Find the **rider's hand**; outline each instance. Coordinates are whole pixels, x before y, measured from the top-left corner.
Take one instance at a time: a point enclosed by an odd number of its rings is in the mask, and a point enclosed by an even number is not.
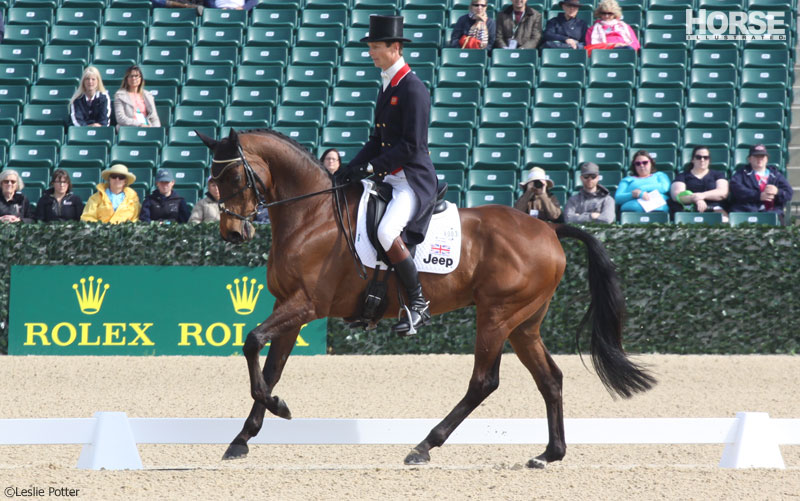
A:
[[[352,182],[358,181],[368,176],[369,174],[367,170],[368,163],[358,164],[349,163],[346,167],[341,168],[334,174],[337,184],[348,184]]]

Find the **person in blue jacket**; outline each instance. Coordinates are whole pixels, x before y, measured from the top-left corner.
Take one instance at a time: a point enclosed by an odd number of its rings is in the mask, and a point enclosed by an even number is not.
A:
[[[372,174],[393,187],[393,197],[378,228],[378,239],[395,269],[398,279],[408,293],[409,303],[406,318],[394,325],[393,330],[402,335],[410,335],[430,319],[429,303],[423,295],[416,266],[408,247],[423,242],[432,215],[438,182],[428,148],[428,130],[430,103],[430,95],[425,85],[412,71],[402,56],[403,42],[410,41],[403,38],[403,17],[372,15],[370,19],[369,36],[360,40],[369,44],[369,53],[376,66],[381,69],[382,87],[378,95],[375,111],[375,127],[365,145],[347,166],[340,169],[336,176],[337,182],[349,182]]]
[[[748,159],[749,164],[738,170],[730,179],[730,212],[774,212],[778,214],[781,224],[785,224],[784,219],[785,206],[790,203],[793,196],[793,191],[791,186],[775,165],[768,165],[768,155],[767,148],[762,144],[757,144],[750,148]]]
[[[668,205],[665,197],[670,188],[670,179],[665,173],[656,171],[656,163],[646,150],[639,150],[633,156],[631,168],[631,175],[622,179],[615,193],[615,201],[622,212],[646,212],[639,200],[647,202],[658,195],[652,193],[657,191],[664,200],[663,204],[651,210],[657,211],[668,212]]]
[[[470,36],[475,38],[480,45],[480,49],[485,49],[491,51],[495,44],[496,34],[496,25],[495,20],[489,18],[487,10],[488,4],[488,0],[472,0],[470,6],[469,12],[460,17],[454,25],[449,46],[453,48],[461,48],[462,44],[461,40],[462,36]]]
[[[580,0],[561,0],[560,5],[564,11],[557,16],[547,21],[546,27],[543,34],[544,48],[560,48],[583,49],[588,27],[587,23],[583,20],[577,17],[580,6]]]
[[[89,66],[83,73],[80,84],[70,102],[70,124],[77,126],[108,126],[110,122],[111,110],[111,100],[104,86],[99,70],[93,66]]]
[[[184,223],[188,222],[191,212],[184,198],[174,192],[173,188],[175,183],[172,173],[166,169],[158,169],[155,179],[158,188],[145,198],[139,217],[139,221],[146,222],[155,221],[165,223]]]

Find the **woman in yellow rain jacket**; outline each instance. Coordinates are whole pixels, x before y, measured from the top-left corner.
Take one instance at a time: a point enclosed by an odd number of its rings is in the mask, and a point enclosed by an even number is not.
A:
[[[81,217],[81,221],[98,222],[103,222],[115,224],[123,222],[133,222],[138,221],[141,205],[139,198],[135,191],[128,187],[137,177],[129,172],[126,166],[121,164],[115,164],[101,173],[101,177],[107,182],[97,184],[98,191],[89,198]]]

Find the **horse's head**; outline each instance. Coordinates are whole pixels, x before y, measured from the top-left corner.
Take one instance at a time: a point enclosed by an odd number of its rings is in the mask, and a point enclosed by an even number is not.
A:
[[[251,239],[256,235],[252,222],[257,213],[259,202],[264,202],[264,197],[270,185],[269,172],[263,160],[257,155],[247,155],[242,148],[239,135],[232,128],[229,137],[217,141],[197,131],[198,136],[212,152],[211,177],[217,181],[220,195],[220,232],[223,239],[228,242],[240,243]]]

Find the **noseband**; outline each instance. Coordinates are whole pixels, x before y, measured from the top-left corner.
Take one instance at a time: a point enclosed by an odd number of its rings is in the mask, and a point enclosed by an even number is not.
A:
[[[230,196],[224,199],[220,198],[218,202],[219,210],[225,214],[243,221],[252,221],[256,216],[260,207],[269,207],[262,193],[266,193],[267,189],[261,178],[257,176],[247,160],[237,140],[237,150],[239,157],[230,159],[218,160],[212,160],[212,163],[226,163],[219,174],[215,176],[212,175],[212,179],[216,181],[223,175],[228,168],[238,163],[243,165],[247,182],[240,189]],[[248,189],[253,189],[257,200],[257,204],[251,213],[245,216],[239,214],[230,210],[225,206],[225,202],[236,197]],[[259,185],[261,190],[257,189]]]

